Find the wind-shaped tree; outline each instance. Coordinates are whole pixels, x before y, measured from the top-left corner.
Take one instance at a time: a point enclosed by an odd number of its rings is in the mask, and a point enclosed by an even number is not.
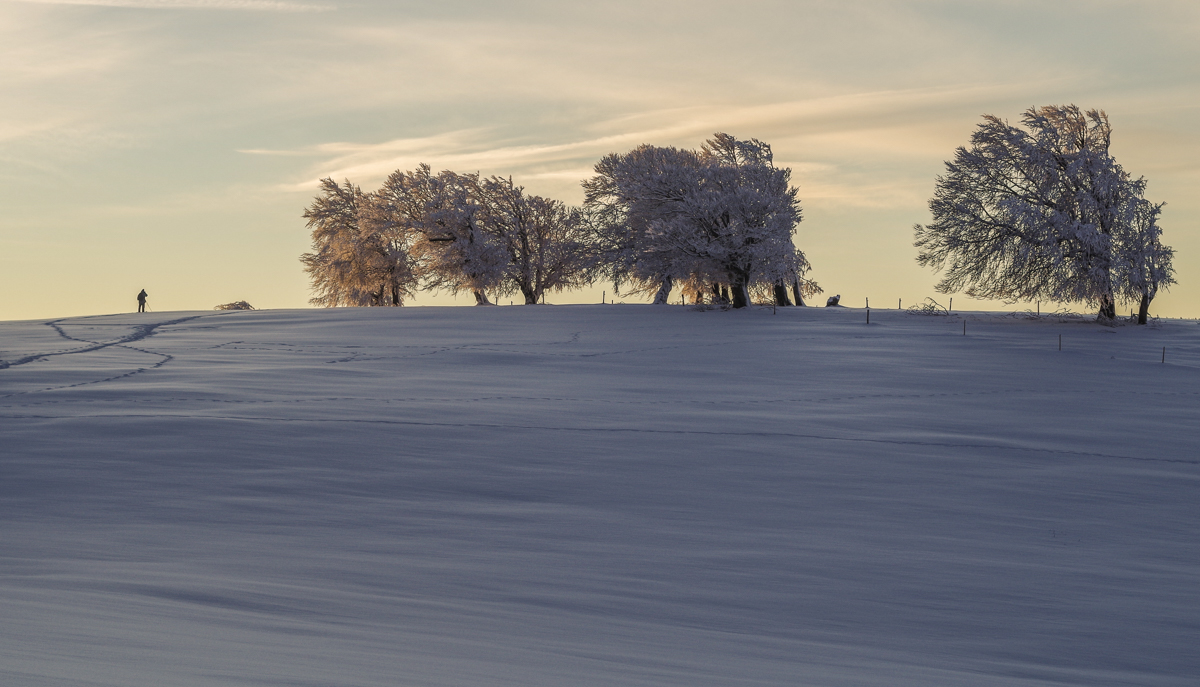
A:
[[[508,257],[501,293],[521,292],[526,304],[536,304],[547,290],[557,291],[590,282],[590,272],[595,265],[594,252],[588,241],[585,221],[580,211],[557,201],[525,193],[523,188],[514,185],[511,179],[493,177],[476,181],[476,199],[484,209],[482,224],[485,231],[502,246]]]
[[[500,286],[507,262],[503,248],[484,228],[486,212],[477,199],[478,176],[447,171],[432,176],[429,165],[420,165],[414,172],[394,172],[372,198],[372,224],[379,227],[402,226],[411,238],[412,251],[418,263],[420,276],[428,288],[471,292],[479,306],[491,304],[486,293]]]
[[[675,281],[728,284],[734,307],[749,305],[749,286],[760,281],[780,287],[774,293],[787,304],[786,285],[799,283],[809,266],[804,256],[791,241],[801,214],[796,188],[790,186],[790,170],[775,168],[770,146],[757,140],[741,141],[719,132],[698,151],[644,145],[625,154],[609,154],[595,166],[596,176],[584,182],[587,207],[595,219],[597,239],[609,275],[617,286],[630,283],[635,291],[656,292],[654,303],[665,303]]]
[[[1144,200],[1145,179],[1132,179],[1110,155],[1111,128],[1106,113],[1070,105],[1032,108],[1022,115],[1023,129],[988,114],[971,137],[970,147],[958,147],[945,175],[938,177],[934,198],[929,203],[934,222],[915,228],[919,264],[945,270],[937,290],[1012,301],[1042,299],[1098,305],[1100,319],[1114,318],[1116,298],[1141,299],[1143,314],[1157,291],[1172,283],[1171,248],[1161,245],[1157,218],[1162,207]]]
[[[587,283],[595,263],[582,213],[559,202],[528,194],[509,179],[443,171],[435,176],[428,165],[420,165],[415,171],[395,171],[375,193],[366,194],[348,182],[341,188],[328,179],[322,181],[322,194],[304,214],[313,230],[315,252],[302,257],[318,295],[312,302],[321,306],[399,304],[419,281],[425,288],[472,292],[478,305],[490,305],[488,293],[522,293],[527,304],[537,303],[544,292]]]
[[[364,229],[360,221],[360,215],[369,203],[368,197],[356,186],[347,181],[341,186],[329,178],[321,180],[321,193],[304,213],[312,232],[313,252],[302,255],[301,260],[310,276],[315,294],[309,302],[322,306],[401,306],[404,298],[410,296],[417,281],[404,235]]]

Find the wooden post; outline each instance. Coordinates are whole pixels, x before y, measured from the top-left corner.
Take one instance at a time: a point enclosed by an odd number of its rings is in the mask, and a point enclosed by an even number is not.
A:
[[[964,319],[963,324],[963,334],[961,335],[965,336],[966,334],[966,322]]]
[[[952,312],[953,298],[951,297],[949,302],[948,313]]]
[[[901,303],[902,305],[902,299],[898,298],[898,310],[901,310],[902,308]]]
[[[869,306],[866,311],[866,322],[869,326],[870,322],[870,311]]]
[[[606,300],[606,291],[602,291],[602,304],[605,304]]]
[[[866,297],[866,307],[869,311],[869,297]]]

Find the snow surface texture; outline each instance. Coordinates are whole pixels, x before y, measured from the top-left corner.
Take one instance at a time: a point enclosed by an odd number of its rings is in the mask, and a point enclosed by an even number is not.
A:
[[[595,306],[162,313],[0,323],[0,567],[0,684],[25,686],[400,685],[1195,685],[1200,678],[1200,450],[1200,326],[1178,321],[1138,328],[976,315],[934,318],[889,311],[822,308],[699,312],[679,307]]]

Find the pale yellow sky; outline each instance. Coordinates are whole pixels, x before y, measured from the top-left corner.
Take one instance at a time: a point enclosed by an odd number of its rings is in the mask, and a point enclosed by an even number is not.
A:
[[[580,183],[600,156],[646,143],[695,147],[717,130],[771,142],[778,163],[792,168],[806,215],[796,239],[814,265],[813,278],[854,306],[871,296],[877,306],[934,296],[935,274],[916,265],[911,225],[926,221],[935,176],[985,112],[1015,119],[1029,106],[1071,102],[1108,111],[1115,129],[1114,152],[1129,172],[1149,178],[1149,198],[1165,202],[1165,240],[1177,249],[1178,285],[1155,301],[1154,313],[1200,317],[1200,205],[1193,192],[1200,180],[1200,40],[1200,7],[1193,2],[717,2],[501,3],[294,2],[262,0],[0,0],[0,293],[0,319],[28,319],[132,310],[136,291],[145,287],[156,310],[204,309],[238,299],[264,308],[307,307],[308,286],[297,256],[310,248],[302,214],[320,177],[345,178],[372,190],[389,172],[427,162],[434,167],[510,176],[536,193],[578,203]],[[550,299],[592,303],[609,285]],[[412,304],[467,302],[423,293]],[[1006,307],[957,297],[955,307]]]

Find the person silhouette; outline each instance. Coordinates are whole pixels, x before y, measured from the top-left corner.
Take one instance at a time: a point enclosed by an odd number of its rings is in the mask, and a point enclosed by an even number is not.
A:
[[[144,289],[142,289],[137,296],[138,306],[138,313],[145,312],[146,308],[146,303],[148,295]]]

